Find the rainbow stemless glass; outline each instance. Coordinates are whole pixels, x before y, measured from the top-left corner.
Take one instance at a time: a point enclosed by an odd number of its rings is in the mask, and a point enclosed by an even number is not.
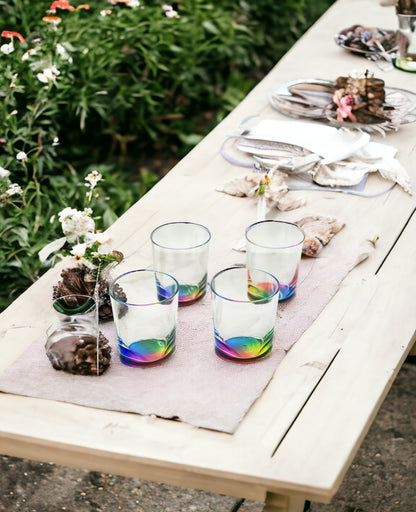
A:
[[[168,273],[176,278],[179,284],[179,306],[192,304],[203,297],[206,291],[209,243],[211,238],[210,232],[205,226],[190,222],[171,222],[160,226],[152,231],[151,235],[154,269]]]
[[[276,320],[279,292],[279,282],[273,275],[261,270],[250,270],[244,267],[232,267],[220,271],[212,278],[211,283],[213,316],[215,343],[215,352],[222,359],[239,363],[251,363],[263,359],[271,353],[273,344],[274,329]]]
[[[305,237],[303,231],[295,224],[289,222],[270,220],[265,220],[253,224],[246,229],[246,260],[248,269],[253,268],[262,269],[276,276],[280,284],[279,301],[287,300],[295,294],[298,275],[304,239]]]
[[[175,351],[176,345],[176,334],[179,285],[173,277],[164,273],[151,270],[140,269],[125,273],[117,277],[111,284],[109,290],[118,340],[120,358],[121,362],[129,366],[140,367],[146,367],[158,365]]]

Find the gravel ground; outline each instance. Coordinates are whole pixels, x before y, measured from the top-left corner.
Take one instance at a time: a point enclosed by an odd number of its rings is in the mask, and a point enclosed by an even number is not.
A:
[[[102,512],[204,512],[263,512],[263,504],[200,491],[185,489],[107,474],[75,469],[50,463],[43,463],[0,455],[0,512]],[[416,512],[416,452],[415,448],[416,416],[416,369],[415,358],[408,358],[401,370],[359,451],[338,493],[330,505],[311,503],[310,512]]]

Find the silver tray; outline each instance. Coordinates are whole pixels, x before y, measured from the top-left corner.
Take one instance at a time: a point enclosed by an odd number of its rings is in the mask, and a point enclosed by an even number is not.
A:
[[[338,32],[334,37],[336,43],[341,47],[354,53],[360,54],[367,56],[370,54],[377,54],[383,51],[387,53],[394,53],[397,49],[397,31],[393,30],[384,29],[376,27],[367,27],[357,24]]]
[[[336,113],[328,108],[332,101],[332,96],[335,89],[335,82],[322,79],[299,79],[282,84],[272,91],[268,99],[274,108],[286,116],[298,119],[306,119],[328,123],[332,126],[338,127],[359,129],[370,133],[375,132],[384,133],[390,130],[397,130],[401,125],[416,121],[416,93],[405,89],[393,87],[385,87],[386,97],[384,107],[387,119],[382,119],[369,123],[360,123],[348,121],[339,122],[336,118]]]

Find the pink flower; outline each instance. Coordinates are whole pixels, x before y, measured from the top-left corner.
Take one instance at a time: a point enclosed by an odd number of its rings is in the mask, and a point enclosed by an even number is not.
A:
[[[343,96],[341,90],[336,90],[333,96],[333,102],[338,106],[337,111],[337,120],[342,121],[345,119],[351,119],[351,121],[356,121],[356,117],[352,112],[354,108],[355,104],[354,97],[350,94]]]

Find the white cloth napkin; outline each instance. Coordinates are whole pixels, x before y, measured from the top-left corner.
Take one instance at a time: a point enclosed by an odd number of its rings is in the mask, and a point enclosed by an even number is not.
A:
[[[323,164],[318,161],[312,168],[306,171],[312,174],[314,182],[318,183],[319,185],[333,187],[347,187],[354,186],[360,183],[366,174],[378,171],[383,178],[396,183],[402,187],[405,191],[411,194],[411,184],[409,176],[406,170],[403,166],[395,157],[397,149],[389,145],[373,142],[369,142],[367,145],[352,156],[344,160],[335,162],[331,164]]]

